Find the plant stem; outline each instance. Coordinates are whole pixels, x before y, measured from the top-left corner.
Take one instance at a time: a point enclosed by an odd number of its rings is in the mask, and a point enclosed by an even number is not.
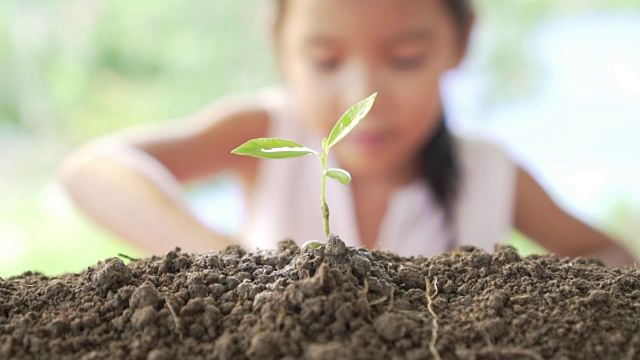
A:
[[[328,240],[330,235],[329,218],[329,211],[325,196],[326,192],[326,176],[327,166],[328,144],[328,140],[325,138],[322,143],[323,152],[321,157],[322,169],[321,192],[321,205],[323,218],[323,222],[325,235]]]

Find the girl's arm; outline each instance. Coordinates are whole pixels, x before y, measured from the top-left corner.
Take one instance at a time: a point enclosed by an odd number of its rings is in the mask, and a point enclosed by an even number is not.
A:
[[[523,168],[518,168],[516,190],[515,227],[524,234],[539,243],[548,250],[561,256],[569,256],[574,257],[591,255],[600,257],[607,265],[629,265],[634,261],[627,250],[606,235],[572,216],[557,206],[539,184]]]
[[[235,171],[250,186],[256,163],[255,159],[230,155],[231,150],[249,139],[264,136],[267,122],[266,114],[261,108],[246,101],[233,101],[211,107],[196,115],[192,119],[173,124],[156,126],[140,131],[112,136],[92,142],[71,154],[60,167],[60,179],[79,208],[95,221],[148,253],[155,254],[166,252],[178,246],[189,252],[197,252],[219,250],[237,241],[212,231],[195,218],[185,201],[180,183],[225,171]]]

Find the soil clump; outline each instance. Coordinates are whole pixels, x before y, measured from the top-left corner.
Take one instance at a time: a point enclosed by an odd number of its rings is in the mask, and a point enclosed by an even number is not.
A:
[[[561,259],[552,255],[520,258],[512,247],[498,247],[493,255],[468,246],[430,258],[407,258],[381,252],[348,247],[334,236],[325,247],[301,250],[291,239],[280,243],[278,250],[247,253],[238,247],[230,247],[221,253],[185,254],[177,249],[163,256],[134,261],[127,265],[119,258],[110,258],[81,273],[51,278],[32,272],[0,281],[0,359],[81,359],[123,358],[156,360],[167,359],[493,359],[640,359],[640,271],[636,268],[607,268],[597,259]]]

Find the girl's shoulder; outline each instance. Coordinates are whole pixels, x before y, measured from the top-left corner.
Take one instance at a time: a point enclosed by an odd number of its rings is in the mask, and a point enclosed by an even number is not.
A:
[[[261,90],[231,95],[215,101],[193,116],[191,121],[194,132],[193,139],[201,138],[201,144],[209,144],[209,149],[201,152],[216,156],[216,162],[224,167],[238,171],[243,178],[253,179],[259,159],[229,154],[231,150],[252,139],[266,137],[271,133],[274,122],[275,109],[279,108],[281,93],[273,87]]]
[[[456,151],[462,156],[467,157],[472,157],[474,160],[479,159],[501,159],[505,160],[510,158],[510,155],[505,146],[497,140],[487,135],[476,133],[463,132],[459,131],[452,132]]]
[[[516,173],[518,166],[512,155],[507,148],[497,140],[486,135],[455,132],[452,134],[454,141],[455,151],[459,166],[462,182],[462,186],[465,187],[470,191],[485,193],[490,192],[489,188],[499,192],[513,188],[515,183]]]
[[[500,154],[507,155],[508,153],[506,148],[500,141],[482,133],[475,133],[460,131],[452,131],[452,136],[456,145],[457,150],[471,153],[474,152]]]
[[[193,118],[193,123],[201,123],[204,129],[216,130],[223,127],[228,129],[230,134],[236,134],[242,138],[252,138],[265,137],[288,101],[286,91],[278,87],[272,87],[247,93],[241,93],[228,96],[213,102],[199,113],[195,114]]]
[[[214,100],[200,110],[186,118],[135,129],[116,135],[117,139],[141,149],[148,153],[160,161],[181,181],[187,181],[209,176],[225,171],[232,171],[249,180],[253,177],[257,164],[257,159],[230,154],[232,150],[249,140],[267,136],[270,128],[271,106],[273,95],[270,90],[237,94]]]
[[[465,239],[465,243],[474,245],[491,252],[495,243],[506,241],[512,225],[512,216],[514,207],[517,175],[517,165],[513,160],[505,146],[498,141],[484,135],[464,133],[455,133],[453,136],[460,174],[460,186],[455,210],[456,228],[456,233],[459,239]]]

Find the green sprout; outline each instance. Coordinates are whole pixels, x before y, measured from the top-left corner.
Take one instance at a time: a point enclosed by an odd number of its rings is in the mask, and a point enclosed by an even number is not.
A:
[[[345,112],[335,125],[331,131],[328,138],[322,139],[322,154],[294,141],[276,138],[261,138],[250,140],[232,151],[233,154],[272,159],[282,159],[315,155],[321,162],[322,167],[321,190],[321,205],[323,217],[323,222],[325,234],[328,239],[330,235],[329,218],[329,209],[325,200],[326,178],[329,177],[338,181],[347,186],[351,181],[351,176],[347,171],[337,168],[327,168],[327,157],[330,149],[350,133],[355,127],[369,112],[375,100],[377,92],[367,98],[359,102]]]
[[[326,246],[326,243],[324,242],[319,241],[315,240],[310,240],[306,242],[301,246],[301,253],[312,252],[316,249]]]

